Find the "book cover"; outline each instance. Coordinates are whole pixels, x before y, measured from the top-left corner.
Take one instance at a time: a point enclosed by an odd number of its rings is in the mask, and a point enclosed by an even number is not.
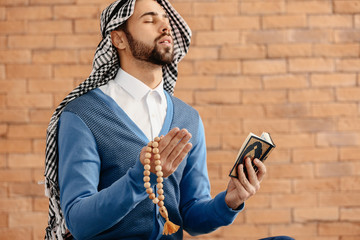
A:
[[[230,172],[229,176],[237,178],[238,176],[237,172],[237,168],[239,164],[243,163],[246,158],[249,157],[252,159],[257,158],[261,161],[265,161],[271,152],[275,147],[275,145],[272,140],[269,133],[263,132],[261,136],[259,137],[252,133],[248,135],[240,149],[236,159],[236,161],[233,167]],[[255,163],[252,164],[256,173],[258,170],[257,168],[254,164]],[[244,170],[247,177],[247,171],[244,165]]]

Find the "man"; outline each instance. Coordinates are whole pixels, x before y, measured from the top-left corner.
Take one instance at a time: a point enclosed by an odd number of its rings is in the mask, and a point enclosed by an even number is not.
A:
[[[256,174],[252,167],[250,158],[246,160],[248,178],[246,178],[241,164],[238,169],[239,179],[231,178],[226,191],[218,194],[213,200],[210,196],[210,188],[206,167],[206,149],[203,126],[200,117],[195,110],[178,99],[171,96],[177,75],[177,64],[186,53],[190,42],[190,31],[184,21],[166,0],[159,1],[151,0],[118,0],[103,11],[101,24],[103,39],[99,45],[94,60],[94,69],[90,77],[67,97],[56,111],[49,126],[47,144],[46,181],[48,193],[50,197],[49,223],[46,239],[64,239],[67,227],[74,239],[183,239],[183,229],[193,235],[208,233],[222,226],[231,224],[237,215],[244,207],[244,202],[257,192],[267,169],[259,160],[253,161],[259,170]],[[146,144],[157,136],[161,136],[158,148],[160,156],[166,207],[171,221],[180,226],[179,230],[171,235],[162,235],[165,220],[160,216],[159,207],[149,199],[144,187],[143,174],[146,156]],[[150,186],[154,193],[157,189],[154,161],[152,157],[151,164]]]

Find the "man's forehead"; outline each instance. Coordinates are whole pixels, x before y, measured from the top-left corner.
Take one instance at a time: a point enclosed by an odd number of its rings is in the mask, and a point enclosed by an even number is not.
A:
[[[154,13],[150,15],[153,15],[155,14],[160,15],[167,15],[167,14],[161,5],[155,0],[137,0],[135,4],[134,14],[132,14],[138,18],[142,16],[147,13]]]

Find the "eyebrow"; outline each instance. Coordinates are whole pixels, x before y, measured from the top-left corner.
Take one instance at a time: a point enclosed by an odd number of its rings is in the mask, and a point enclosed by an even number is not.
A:
[[[147,16],[156,16],[160,15],[156,12],[147,12],[143,14],[138,18],[141,18]],[[163,14],[162,16],[165,18],[169,18],[168,14]]]

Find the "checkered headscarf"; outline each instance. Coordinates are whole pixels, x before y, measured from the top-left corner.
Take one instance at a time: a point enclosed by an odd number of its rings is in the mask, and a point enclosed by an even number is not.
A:
[[[120,64],[116,49],[112,44],[110,33],[121,25],[133,14],[135,5],[135,0],[117,0],[105,9],[101,15],[101,31],[103,39],[99,44],[96,51],[93,62],[93,69],[89,77],[70,93],[60,104],[55,111],[52,117],[47,130],[46,149],[45,176],[45,190],[46,194],[49,198],[49,216],[45,239],[64,239],[67,231],[64,218],[60,206],[60,201],[58,181],[58,163],[57,140],[57,126],[60,115],[65,107],[69,102],[86,93],[105,84],[114,78],[120,66]],[[190,44],[191,32],[185,21],[167,0],[156,0],[162,6],[169,16],[170,23],[174,40],[174,58],[173,63],[163,66],[164,89],[171,93],[173,93],[177,77],[177,65],[182,58],[186,55]]]

